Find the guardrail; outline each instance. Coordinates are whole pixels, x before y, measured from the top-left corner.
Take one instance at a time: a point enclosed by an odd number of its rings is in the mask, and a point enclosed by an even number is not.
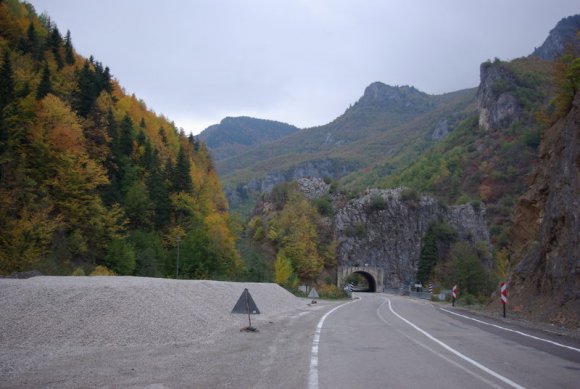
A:
[[[432,294],[428,292],[419,292],[411,291],[407,288],[386,288],[383,292],[385,293],[398,295],[409,296],[415,298],[430,300],[432,299]]]

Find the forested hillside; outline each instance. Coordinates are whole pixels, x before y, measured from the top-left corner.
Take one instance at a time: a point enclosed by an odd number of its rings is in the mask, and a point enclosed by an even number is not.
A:
[[[296,127],[288,124],[270,120],[259,119],[248,117],[228,117],[223,119],[220,123],[209,127],[199,134],[197,138],[203,141],[207,146],[211,152],[213,158],[217,161],[224,159],[230,158],[248,151],[260,145],[267,144],[296,132],[300,130]]]
[[[338,179],[354,171],[356,175],[368,172],[376,162],[399,153],[401,149],[411,145],[415,153],[411,158],[447,134],[468,114],[475,111],[475,88],[437,96],[425,94],[413,87],[405,86],[394,87],[376,81],[366,88],[362,97],[335,120],[325,125],[302,130],[268,144],[258,146],[247,152],[215,162],[225,187],[233,209],[238,210],[245,201],[255,199],[256,194],[270,191],[274,185],[304,177],[314,177]]]
[[[243,274],[243,267],[235,248],[235,239],[228,225],[227,204],[211,159],[205,146],[180,130],[168,119],[149,110],[144,102],[125,92],[106,66],[93,58],[85,59],[75,52],[70,31],[63,35],[47,15],[37,15],[32,5],[14,0],[1,0],[0,8],[0,276],[17,271],[38,270],[46,274],[83,274],[95,271],[128,275],[176,277],[176,257],[180,255],[179,277],[233,279]]]
[[[455,129],[445,138],[413,159],[409,159],[404,152],[378,163],[368,174],[352,178],[353,184],[373,182],[375,186],[386,188],[403,186],[434,195],[447,204],[462,204],[480,200],[487,205],[488,222],[494,243],[500,248],[506,246],[508,239],[507,232],[512,211],[518,196],[522,194],[526,186],[526,176],[537,161],[537,151],[545,123],[538,119],[538,111],[545,106],[550,98],[554,96],[553,63],[535,58],[524,58],[509,62],[495,61],[481,64],[482,79],[477,98],[479,110],[458,123]],[[507,110],[502,119],[490,123],[482,122],[483,112],[489,106],[493,110]],[[507,106],[496,106],[501,97],[510,101],[510,111]]]

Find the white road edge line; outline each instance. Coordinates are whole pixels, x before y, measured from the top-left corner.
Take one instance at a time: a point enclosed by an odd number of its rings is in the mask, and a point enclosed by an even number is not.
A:
[[[525,389],[524,387],[501,375],[459,352],[433,336],[427,332],[417,326],[394,311],[391,304],[391,300],[387,299],[388,301],[389,309],[393,314],[406,323],[433,341],[437,343],[452,353],[478,368],[509,385],[515,388],[521,389]]]
[[[380,313],[380,309],[387,303],[386,299],[377,309],[377,314],[382,321],[388,325],[395,331],[415,343],[424,348],[435,355],[478,379],[485,383],[491,387],[498,389],[502,389],[502,387],[495,383],[483,377],[475,372],[455,361],[436,351],[430,347],[411,336],[398,329],[392,324],[384,318],[382,314]]]
[[[352,300],[334,308],[325,314],[320,320],[317,325],[312,344],[310,365],[309,374],[308,389],[318,389],[319,385],[318,370],[318,352],[322,327],[327,317],[335,311],[349,304],[359,300]]]
[[[520,331],[514,330],[490,323],[477,319],[467,316],[456,313],[443,308],[438,308],[441,310],[451,314],[471,320],[479,323],[484,324],[498,328],[507,331],[516,333],[520,335],[525,336],[537,340],[549,343],[554,345],[572,350],[580,353],[580,349],[569,346],[562,344],[549,340],[530,335]]]

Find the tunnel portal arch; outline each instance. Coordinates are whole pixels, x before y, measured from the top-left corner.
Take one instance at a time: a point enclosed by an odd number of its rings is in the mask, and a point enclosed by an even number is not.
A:
[[[343,287],[346,279],[352,274],[359,274],[364,277],[367,281],[369,285],[369,292],[383,292],[383,270],[382,268],[367,266],[362,267],[360,266],[339,266],[338,270],[337,285],[340,289]]]

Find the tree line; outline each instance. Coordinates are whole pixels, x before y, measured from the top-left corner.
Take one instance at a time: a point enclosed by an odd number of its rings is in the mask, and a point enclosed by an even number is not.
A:
[[[175,276],[178,244],[181,252],[180,277],[234,279],[243,276],[244,268],[236,249],[227,211],[227,204],[210,156],[204,144],[179,129],[168,119],[149,110],[144,102],[126,94],[107,67],[93,58],[83,59],[74,49],[70,32],[63,38],[56,25],[45,15],[38,16],[31,5],[13,0],[0,0],[0,274],[36,269],[47,274],[88,274],[99,266],[117,274],[166,277]]]

